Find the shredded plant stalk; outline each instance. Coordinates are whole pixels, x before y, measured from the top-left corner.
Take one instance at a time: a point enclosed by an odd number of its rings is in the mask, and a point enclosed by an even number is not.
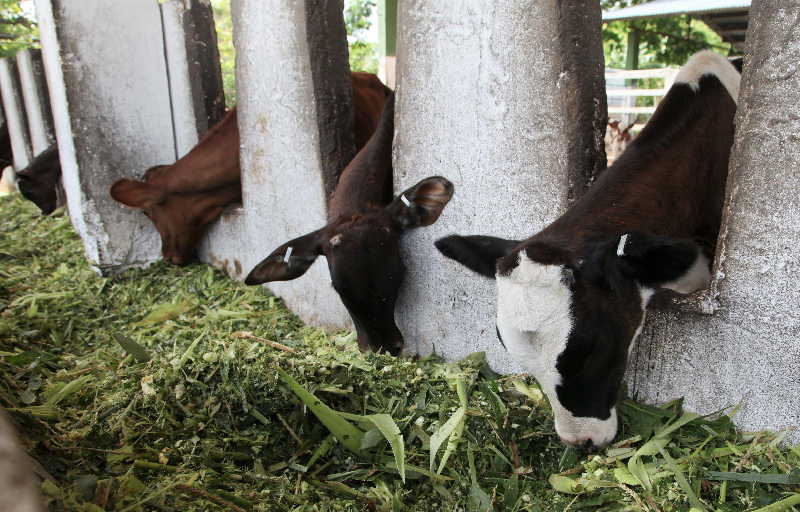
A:
[[[487,367],[482,353],[451,364],[432,357],[415,360],[358,352],[352,332],[329,333],[306,327],[264,288],[245,287],[203,263],[180,268],[159,263],[112,277],[101,277],[87,265],[80,242],[63,212],[48,219],[17,197],[0,198],[0,400],[21,433],[27,451],[53,479],[42,481],[42,492],[51,511],[391,511],[720,511],[800,511],[800,449],[786,442],[791,433],[739,433],[727,414],[703,417],[683,412],[680,400],[655,407],[622,400],[619,441],[592,456],[564,447],[555,436],[550,409],[535,381],[522,376],[497,376]]]

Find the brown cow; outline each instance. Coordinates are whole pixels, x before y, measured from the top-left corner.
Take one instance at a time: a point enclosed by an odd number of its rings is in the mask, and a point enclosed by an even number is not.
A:
[[[115,200],[128,206],[142,209],[155,225],[162,239],[162,254],[165,261],[178,265],[187,263],[195,247],[209,223],[217,219],[226,205],[241,201],[241,188],[239,150],[239,136],[236,108],[234,108],[186,155],[172,165],[157,166],[146,171],[142,181],[121,179],[111,187],[111,195]],[[352,73],[355,117],[354,136],[359,148],[365,144],[377,125],[385,99],[391,91],[374,75],[366,73]]]
[[[436,221],[453,194],[453,185],[443,177],[431,177],[423,180],[397,197],[393,197],[393,174],[391,156],[394,131],[394,95],[387,102],[378,128],[368,143],[342,173],[330,202],[329,223],[323,228],[287,242],[280,246],[250,272],[245,282],[250,285],[274,281],[292,280],[304,274],[320,254],[326,256],[333,286],[350,314],[357,331],[359,347],[363,350],[384,350],[396,355],[403,346],[403,338],[394,320],[394,307],[405,271],[399,248],[400,237],[406,229],[430,225]]]
[[[600,447],[612,441],[617,431],[616,401],[630,349],[642,327],[648,302],[656,291],[667,289],[684,294],[706,286],[710,278],[709,264],[720,227],[740,77],[737,71],[724,57],[705,50],[690,59],[644,129],[612,167],[603,172],[586,194],[550,225],[524,242],[481,236],[450,236],[435,243],[442,253],[482,275],[497,280],[497,333],[509,352],[538,379],[554,411],[556,432],[566,444]]]

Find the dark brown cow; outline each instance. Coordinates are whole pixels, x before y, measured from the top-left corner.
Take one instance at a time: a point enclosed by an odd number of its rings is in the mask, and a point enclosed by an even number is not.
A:
[[[142,181],[121,179],[111,187],[111,195],[115,200],[128,206],[142,209],[155,225],[162,239],[162,254],[165,261],[181,266],[188,262],[195,247],[208,225],[218,218],[226,205],[241,201],[241,188],[239,150],[240,142],[235,107],[185,156],[173,164],[151,168],[145,174]],[[391,91],[374,75],[366,73],[352,73],[355,117],[354,136],[357,144],[365,144],[377,125],[384,100]]]
[[[35,203],[44,215],[49,215],[59,206],[60,198],[63,198],[63,191],[61,187],[61,168],[58,147],[54,144],[31,161],[28,167],[17,173],[17,184],[22,195],[27,199]]]
[[[0,123],[0,173],[1,175],[4,168],[13,164],[13,153],[10,136],[8,129],[7,123],[4,121]]]
[[[724,57],[704,51],[691,58],[645,128],[612,167],[606,170],[583,197],[544,230],[522,242],[479,236],[452,236],[437,241],[438,250],[480,274],[497,280],[497,332],[510,353],[537,378],[554,409],[556,432],[567,444],[602,446],[613,440],[617,430],[616,402],[629,351],[642,326],[648,301],[655,292],[666,288],[684,294],[706,286],[710,278],[709,266],[720,226],[740,76]]]
[[[291,280],[303,275],[320,254],[326,256],[333,286],[350,314],[357,331],[359,347],[363,350],[383,350],[396,355],[403,346],[403,338],[394,320],[394,307],[405,270],[400,255],[399,243],[402,233],[407,229],[430,225],[436,221],[453,194],[453,185],[443,177],[431,177],[421,181],[397,197],[393,197],[393,176],[391,156],[394,131],[394,95],[387,102],[378,128],[368,143],[342,173],[330,202],[329,225],[281,245],[251,271],[245,282],[252,285],[273,281]]]
[[[239,135],[237,123],[237,112],[234,108],[186,155],[172,165],[156,166],[145,172],[144,181],[125,179],[117,181],[111,188],[111,196],[117,201],[129,206],[142,209],[155,225],[162,239],[162,254],[165,261],[178,265],[186,263],[208,224],[217,219],[225,206],[241,200],[239,153]]]

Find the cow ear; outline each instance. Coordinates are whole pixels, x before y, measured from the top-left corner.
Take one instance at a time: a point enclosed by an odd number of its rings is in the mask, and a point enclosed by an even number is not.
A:
[[[221,214],[223,210],[223,206],[216,206],[203,211],[203,212],[198,220],[198,224],[201,226],[204,226],[212,222],[218,218]]]
[[[515,247],[519,245],[520,241],[509,240],[488,236],[466,236],[452,235],[435,241],[435,246],[443,255],[460,263],[480,275],[495,279],[497,260],[510,254]]]
[[[254,285],[268,282],[292,280],[303,275],[322,252],[322,234],[324,230],[318,230],[283,244],[257,265],[248,275],[245,280],[245,284]]]
[[[128,206],[138,208],[146,208],[161,203],[164,199],[164,193],[162,188],[144,182],[128,179],[121,179],[112,185],[110,192],[113,199]]]
[[[709,261],[697,244],[691,240],[675,239],[638,233],[631,233],[620,238],[616,245],[616,256],[619,260],[621,272],[648,288],[665,288],[681,293],[689,293],[707,286],[710,280]]]
[[[454,186],[450,181],[442,177],[430,177],[421,181],[398,196],[388,207],[394,221],[403,229],[427,226],[435,223],[454,194]]]

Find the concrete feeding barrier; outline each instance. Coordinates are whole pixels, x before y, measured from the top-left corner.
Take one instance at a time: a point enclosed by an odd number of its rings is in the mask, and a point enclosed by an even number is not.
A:
[[[37,156],[50,147],[55,141],[55,136],[45,74],[40,50],[22,50],[16,54],[16,60],[30,137],[31,149],[32,156]]]
[[[213,108],[214,102],[220,103],[221,79],[215,91],[212,80],[199,85],[188,78],[189,58],[197,66],[197,52],[191,49],[201,43],[199,34],[210,34],[214,31],[202,27],[198,17],[186,13],[195,8],[206,11],[206,17],[211,23],[210,4],[200,1],[184,2],[166,7],[168,21],[162,23],[162,14],[157,1],[120,0],[111,7],[102,0],[71,1],[59,0],[36,0],[36,6],[62,167],[63,179],[71,218],[84,243],[89,261],[101,272],[116,272],[132,266],[146,265],[160,257],[158,236],[151,223],[140,212],[123,208],[111,198],[108,191],[111,184],[123,177],[139,177],[151,166],[175,162],[179,149],[185,150],[214,116],[221,116],[221,107]],[[181,109],[178,121],[173,119],[173,97]],[[169,45],[165,46],[165,32],[169,32]],[[174,88],[170,88],[169,76],[174,76]],[[181,32],[185,45],[180,52]],[[215,40],[204,42],[215,47]],[[209,94],[214,101],[205,101]]]
[[[30,145],[30,140],[22,92],[14,59],[3,57],[0,61],[0,88],[5,116],[13,153],[13,168],[18,171],[26,167],[29,163],[31,158]]]
[[[800,381],[797,370],[800,363],[800,323],[796,309],[800,299],[800,283],[797,279],[800,257],[797,248],[800,243],[800,146],[797,142],[800,120],[786,109],[800,101],[800,74],[796,73],[800,48],[800,29],[795,21],[800,17],[800,5],[782,6],[767,2],[753,3],[747,37],[749,52],[743,76],[736,120],[737,129],[728,182],[728,200],[725,208],[711,295],[716,311],[711,315],[669,310],[652,313],[631,359],[628,379],[637,397],[656,404],[684,396],[688,408],[705,414],[742,403],[735,419],[738,425],[748,430],[777,429],[800,425]],[[800,432],[795,431],[790,438],[800,441]]]
[[[242,150],[243,207],[229,212],[210,231],[201,248],[202,259],[226,268],[234,278],[242,279],[259,261],[284,242],[324,226],[327,222],[327,199],[338,175],[353,156],[351,105],[352,96],[347,57],[346,36],[339,2],[334,0],[311,0],[292,2],[273,0],[242,0],[233,4],[237,66],[239,121]],[[288,282],[270,283],[269,288],[308,324],[333,328],[351,326],[347,312],[332,287],[325,259],[320,257],[302,278]],[[264,62],[275,63],[267,73]]]
[[[424,354],[434,350],[450,360],[484,349],[492,366],[499,371],[520,371],[519,365],[510,360],[494,334],[495,284],[440,256],[432,242],[450,233],[483,234],[522,239],[536,232],[565,209],[571,196],[583,191],[587,178],[603,167],[604,154],[598,137],[606,121],[604,97],[599,5],[588,8],[584,14],[561,13],[555,2],[517,1],[501,6],[477,0],[459,3],[407,1],[399,5],[399,101],[395,150],[395,189],[401,189],[428,175],[444,175],[456,185],[454,199],[434,226],[408,233],[404,238],[404,259],[409,270],[395,315],[409,350]]]

